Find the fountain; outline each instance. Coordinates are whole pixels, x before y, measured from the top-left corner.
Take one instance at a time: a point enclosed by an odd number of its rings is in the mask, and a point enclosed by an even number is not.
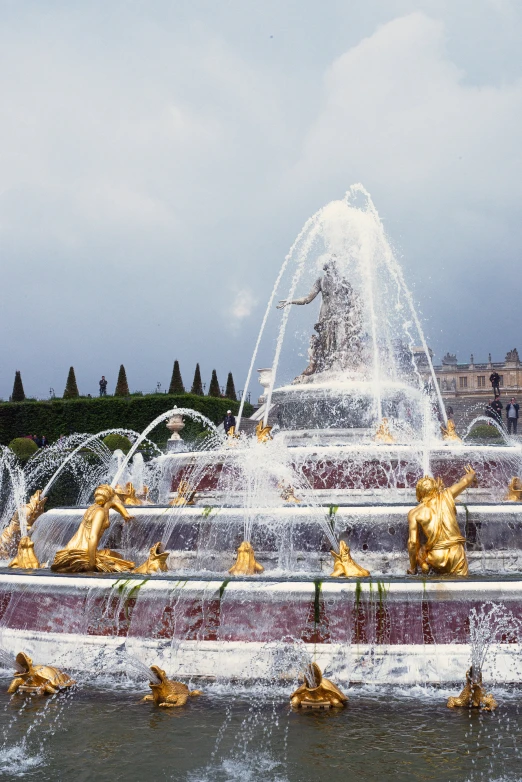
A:
[[[416,345],[429,352],[411,296],[370,197],[361,186],[353,186],[344,199],[328,204],[308,221],[285,260],[268,303],[248,373],[234,437],[228,437],[197,412],[183,408],[167,410],[135,438],[130,452],[99,472],[89,486],[95,505],[46,509],[25,532],[40,568],[33,572],[14,567],[0,569],[0,643],[9,652],[28,647],[38,659],[56,659],[70,671],[89,670],[93,657],[115,655],[124,647],[147,663],[156,660],[155,678],[176,676],[239,681],[272,680],[277,649],[302,647],[314,661],[297,702],[304,706],[317,686],[335,693],[333,706],[345,703],[345,695],[320,674],[327,667],[342,687],[349,683],[416,684],[459,682],[469,666],[470,616],[487,600],[501,605],[518,621],[522,616],[522,505],[513,499],[520,484],[511,482],[509,501],[504,500],[507,485],[522,472],[522,448],[510,438],[491,446],[468,443],[447,420],[436,381],[426,386],[416,365]],[[272,367],[262,370],[263,402],[247,425],[241,420],[249,384],[269,317],[281,319]],[[490,644],[496,659],[495,682],[520,682],[518,634],[507,639],[498,631]],[[298,365],[289,331],[290,318],[305,318],[319,296],[322,303],[311,332],[307,364]],[[152,429],[167,421],[172,437],[166,453],[151,457],[139,451]],[[85,444],[85,438],[72,447],[43,489],[43,498],[66,465],[71,465]],[[205,437],[184,440],[184,419],[191,417],[205,429]],[[39,472],[29,466],[31,490]]]

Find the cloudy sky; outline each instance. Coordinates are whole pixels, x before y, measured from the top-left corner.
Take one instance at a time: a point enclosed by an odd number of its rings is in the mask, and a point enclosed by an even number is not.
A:
[[[173,360],[178,357],[187,386],[198,360],[207,383],[214,366],[223,383],[230,368],[241,389],[265,305],[282,260],[305,220],[324,203],[341,196],[353,182],[362,182],[371,193],[418,302],[428,339],[438,359],[448,349],[463,359],[503,358],[509,348],[522,346],[520,323],[522,236],[521,206],[522,184],[522,4],[517,0],[230,0],[55,0],[0,0],[0,250],[2,267],[0,397],[9,397],[16,368],[21,370],[27,396],[48,397],[51,386],[61,396],[70,364],[74,365],[81,393],[96,393],[99,375],[106,374],[112,392],[120,362],[125,364],[132,391],[168,386]],[[270,362],[272,345],[266,344],[258,365]]]

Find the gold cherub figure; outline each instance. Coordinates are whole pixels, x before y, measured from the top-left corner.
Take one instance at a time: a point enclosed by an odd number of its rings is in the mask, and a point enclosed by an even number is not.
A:
[[[382,421],[377,430],[373,439],[378,442],[389,443],[394,443],[395,439],[390,431],[388,422],[388,418],[384,417],[383,416]]]
[[[330,680],[323,678],[321,668],[315,663],[311,663],[306,668],[304,674],[304,683],[290,696],[290,702],[293,708],[303,708],[326,709],[334,707],[345,707],[348,702],[348,698]]]
[[[258,442],[266,442],[273,439],[271,434],[272,426],[264,425],[262,421],[259,421],[256,427],[255,431]]]
[[[149,685],[153,694],[146,695],[141,702],[154,702],[157,707],[168,708],[181,707],[187,703],[189,697],[199,696],[203,694],[200,690],[189,691],[188,687],[183,683],[169,679],[164,670],[153,664],[150,668],[152,675]]]
[[[243,541],[237,550],[237,556],[236,563],[227,571],[232,575],[255,575],[255,574],[264,572],[264,567],[256,561],[254,549],[249,541]]]
[[[140,566],[135,568],[133,572],[144,574],[152,574],[162,572],[168,572],[167,561],[170,552],[164,550],[164,547],[161,541],[151,547],[148,559]]]
[[[334,560],[334,569],[329,577],[345,577],[349,578],[358,577],[366,577],[370,576],[370,572],[356,563],[352,558],[349,546],[342,539],[339,544],[339,554],[332,549],[330,552]]]
[[[462,442],[462,440],[458,434],[457,434],[454,421],[450,417],[445,428],[444,425],[440,425],[442,436],[444,441]]]
[[[447,708],[454,708],[458,707],[469,708],[480,708],[486,711],[492,711],[497,708],[497,703],[492,694],[486,694],[485,690],[482,684],[482,676],[481,672],[475,680],[472,666],[466,673],[466,684],[458,697],[450,696],[447,702]]]
[[[196,490],[193,490],[187,480],[181,479],[177,489],[177,494],[169,504],[171,506],[176,506],[180,507],[195,504]]]
[[[504,498],[504,501],[513,501],[518,502],[522,501],[522,483],[521,479],[515,476],[510,481],[508,487],[508,492]]]

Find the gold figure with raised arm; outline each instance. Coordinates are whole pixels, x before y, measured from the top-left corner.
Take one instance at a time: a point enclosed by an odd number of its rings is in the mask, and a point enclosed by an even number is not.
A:
[[[273,439],[271,434],[272,426],[264,425],[262,421],[259,421],[256,427],[255,431],[258,442],[266,442]]]
[[[443,425],[440,426],[443,439],[445,441],[462,442],[461,437],[457,434],[454,421],[450,418],[448,419],[446,427]]]
[[[457,519],[455,498],[476,481],[476,473],[468,464],[464,478],[446,489],[441,481],[432,477],[425,476],[417,482],[416,495],[419,504],[408,513],[409,530],[408,549],[410,564],[409,574],[416,574],[419,567],[423,573],[428,573],[430,569],[439,574],[462,576],[468,576],[468,563],[464,545],[466,541],[460,531]],[[425,537],[425,542],[421,542],[421,534]]]
[[[370,576],[370,572],[356,563],[352,558],[349,546],[342,539],[339,544],[339,554],[332,549],[330,552],[334,560],[334,569],[329,577],[345,577],[349,578],[358,577],[366,577]]]
[[[334,707],[345,707],[348,702],[348,698],[330,680],[323,678],[321,668],[315,663],[311,663],[306,668],[304,674],[304,683],[291,695],[290,700],[292,707],[297,708],[327,709]]]
[[[375,433],[374,440],[377,442],[390,443],[394,443],[395,439],[390,431],[389,426],[388,419],[385,417],[383,417],[382,421]]]
[[[504,496],[504,501],[522,502],[522,483],[521,479],[515,476],[510,481],[508,487],[508,491],[505,497]]]
[[[104,531],[110,527],[109,514],[110,509],[117,511],[126,522],[132,519],[125,507],[118,498],[113,488],[106,484],[96,487],[94,494],[95,503],[86,510],[78,529],[65,548],[57,552],[51,570],[58,572],[104,572],[109,573],[130,571],[135,567],[135,563],[125,560],[116,552],[106,549],[99,550],[98,546]]]
[[[168,572],[167,561],[170,552],[164,550],[164,547],[161,541],[151,547],[148,559],[140,566],[135,568],[132,572],[144,574],[152,574],[162,572]]]
[[[202,691],[198,690],[189,691],[188,687],[184,684],[180,682],[168,679],[164,670],[155,665],[150,667],[152,675],[149,685],[153,694],[146,695],[141,702],[154,702],[157,706],[165,708],[171,708],[183,706],[187,703],[189,697],[193,697],[203,695]]]
[[[20,540],[17,553],[14,559],[8,565],[9,568],[24,569],[38,569],[41,567],[34,551],[34,542],[28,536],[24,536]]]
[[[27,530],[30,530],[36,520],[44,511],[47,497],[42,497],[42,490],[37,490],[31,497],[29,501],[22,509],[17,509],[13,515],[9,523],[0,536],[0,558],[6,558],[14,555],[17,550],[21,538],[20,515],[20,510],[25,515]]]
[[[26,692],[39,695],[51,694],[52,695],[75,684],[75,681],[66,674],[57,668],[51,666],[41,665],[33,665],[32,660],[27,654],[21,652],[17,654],[15,661],[16,672],[7,692],[11,694],[18,692]]]
[[[486,711],[492,711],[497,708],[498,704],[492,694],[487,694],[482,684],[482,676],[481,672],[475,680],[473,672],[473,666],[466,673],[466,684],[458,697],[449,697],[447,704],[447,708],[480,708]]]
[[[237,550],[237,556],[236,563],[227,571],[232,575],[255,575],[264,571],[264,567],[256,561],[254,549],[249,541],[243,541]]]
[[[169,504],[171,506],[176,506],[181,507],[195,504],[196,490],[193,490],[187,480],[182,479],[179,484],[177,490],[177,495],[173,498]]]

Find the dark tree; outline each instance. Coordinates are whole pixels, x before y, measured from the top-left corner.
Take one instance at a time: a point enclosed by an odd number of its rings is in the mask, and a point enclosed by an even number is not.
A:
[[[75,376],[75,372],[73,367],[70,367],[68,375],[65,389],[63,395],[63,399],[79,398],[79,392]]]
[[[228,375],[225,394],[226,398],[237,402],[237,399],[234,382],[233,377],[231,372],[229,372]]]
[[[11,399],[14,402],[20,402],[25,400],[25,394],[21,377],[21,373],[17,370],[15,373],[15,377]]]
[[[191,393],[197,395],[202,396],[204,395],[199,364],[199,362],[196,366],[193,382],[191,390]]]
[[[218,380],[215,368],[212,372],[212,375],[209,388],[208,396],[217,397],[221,397],[221,391]]]
[[[171,379],[169,389],[169,394],[184,394],[185,390],[182,379],[180,371],[179,362],[175,360]]]
[[[128,396],[130,393],[125,369],[123,363],[120,367],[115,391],[114,396]]]

